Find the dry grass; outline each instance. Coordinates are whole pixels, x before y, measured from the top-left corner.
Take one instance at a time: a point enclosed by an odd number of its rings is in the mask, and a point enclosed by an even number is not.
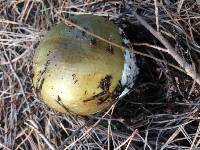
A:
[[[85,1],[79,0],[54,0],[39,0],[35,1],[31,0],[0,0],[0,113],[0,148],[5,149],[73,149],[136,149],[198,149],[200,144],[200,133],[199,112],[200,98],[199,85],[195,83],[192,79],[185,74],[184,65],[182,69],[171,56],[164,51],[169,48],[163,45],[153,36],[145,30],[135,16],[135,12],[144,18],[143,19],[165,38],[183,60],[192,66],[195,71],[198,67],[200,47],[200,32],[199,28],[200,20],[200,4],[198,0],[179,0],[175,1],[171,0],[151,0],[117,1],[89,0]],[[38,100],[31,83],[31,75],[32,57],[39,41],[42,37],[51,27],[62,19],[74,14],[79,14],[82,13],[91,13],[102,16],[108,16],[123,28],[133,43],[133,46],[136,51],[141,73],[138,78],[136,85],[131,93],[126,97],[113,104],[111,108],[105,112],[100,113],[93,116],[85,117],[59,114],[48,108]],[[138,26],[141,30],[137,31]]]

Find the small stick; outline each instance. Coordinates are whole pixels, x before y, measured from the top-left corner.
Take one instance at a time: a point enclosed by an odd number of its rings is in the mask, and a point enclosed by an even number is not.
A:
[[[67,26],[73,26],[82,31],[92,36],[105,42],[110,44],[111,45],[119,48],[122,49],[123,52],[125,49],[125,47],[119,45],[110,41],[103,38],[102,37],[95,34],[89,31],[78,25],[74,23],[69,20],[67,20],[63,18],[62,18]]]
[[[159,21],[158,8],[158,4],[157,0],[154,0],[155,9],[156,23],[157,31],[159,31],[160,30]]]
[[[115,46],[119,48],[123,51],[128,48],[125,47],[120,45],[105,39],[89,31],[74,23],[69,20],[65,19],[61,17],[61,18],[65,23],[68,26],[73,26],[80,30],[81,31],[82,31],[98,39],[108,43],[109,44],[113,46]],[[170,63],[165,62],[165,61],[155,57],[148,54],[143,53],[135,50],[132,48],[130,49],[136,54],[146,57],[153,59],[156,61],[167,64],[168,65],[184,73],[186,72],[181,68],[177,66]],[[166,50],[165,52],[167,52]]]
[[[0,23],[13,24],[20,24],[17,22],[4,19],[1,19],[0,17]]]
[[[25,122],[25,124],[35,131],[44,141],[49,147],[51,150],[56,150],[56,147],[51,143],[49,139],[47,139],[45,135],[39,131],[37,124],[34,120],[28,120],[28,122]]]
[[[196,70],[193,66],[186,62],[186,60],[179,55],[171,45],[162,35],[160,32],[158,32],[151,26],[141,17],[136,13],[135,12],[135,16],[140,23],[156,37],[166,48],[167,49],[167,53],[171,55],[178,63],[186,72],[186,74],[192,78],[194,80],[200,85],[200,76],[196,71]]]

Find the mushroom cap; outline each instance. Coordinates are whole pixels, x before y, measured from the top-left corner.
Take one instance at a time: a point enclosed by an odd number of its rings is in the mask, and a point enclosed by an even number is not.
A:
[[[59,112],[68,114],[69,113],[81,115],[88,115],[93,114],[102,110],[109,106],[113,99],[120,95],[120,82],[122,75],[124,64],[124,55],[121,49],[112,46],[105,42],[95,38],[92,36],[85,33],[74,27],[67,25],[63,22],[60,22],[48,32],[39,45],[35,52],[33,60],[33,84],[39,97],[50,107]],[[122,45],[122,39],[118,31],[118,27],[106,18],[92,15],[79,15],[72,17],[72,22],[73,22],[89,31],[98,35],[103,38],[108,39],[118,44]]]

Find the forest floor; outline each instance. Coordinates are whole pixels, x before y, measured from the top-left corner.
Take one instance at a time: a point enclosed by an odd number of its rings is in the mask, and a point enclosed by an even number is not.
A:
[[[146,150],[163,149],[200,149],[200,122],[199,118],[200,98],[199,72],[200,54],[200,0],[194,0],[113,0],[18,0],[0,0],[0,116],[0,148],[5,150],[14,149],[107,149],[128,149],[132,150],[144,149]],[[108,109],[98,114],[86,117],[80,116],[59,114],[49,108],[40,101],[34,91],[31,78],[32,68],[32,60],[35,49],[41,39],[49,29],[64,18],[68,18],[71,15],[84,14],[90,14],[108,17],[118,26],[122,28],[129,39],[130,40],[137,59],[137,64],[140,70],[135,85],[129,94],[115,103]]]

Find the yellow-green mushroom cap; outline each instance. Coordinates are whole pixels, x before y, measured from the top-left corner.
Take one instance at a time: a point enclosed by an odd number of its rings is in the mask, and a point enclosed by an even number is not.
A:
[[[124,55],[121,49],[110,45],[109,44],[83,32],[76,28],[65,24],[63,21],[51,29],[42,40],[36,50],[33,60],[33,84],[40,99],[46,103],[50,107],[61,113],[69,113],[81,115],[88,115],[96,113],[104,109],[109,106],[111,101],[118,95],[120,84],[124,67]],[[72,22],[84,28],[89,31],[98,35],[103,38],[110,40],[115,43],[121,45],[122,43],[122,39],[118,31],[118,27],[106,18],[92,15],[80,15],[72,17]]]

